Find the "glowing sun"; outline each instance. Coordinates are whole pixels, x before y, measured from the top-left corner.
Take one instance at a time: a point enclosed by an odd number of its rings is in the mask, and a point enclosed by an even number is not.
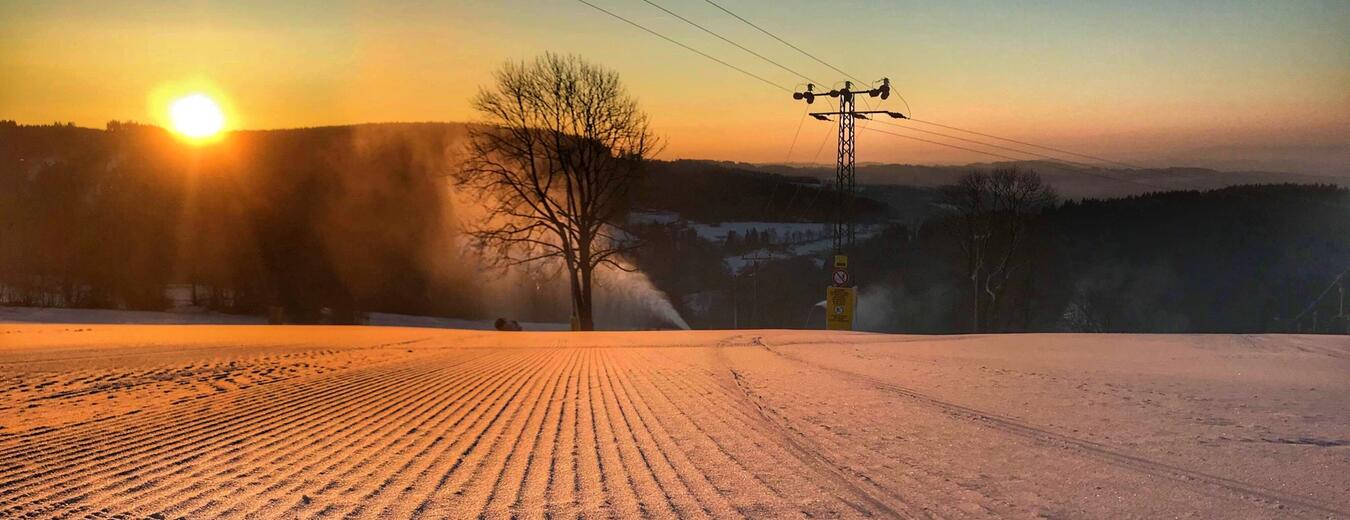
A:
[[[206,139],[216,136],[225,127],[225,116],[219,105],[207,95],[199,93],[194,93],[176,99],[169,105],[169,117],[173,130],[191,139]]]

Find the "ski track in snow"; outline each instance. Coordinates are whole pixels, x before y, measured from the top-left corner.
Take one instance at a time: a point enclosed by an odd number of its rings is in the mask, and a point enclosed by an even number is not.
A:
[[[368,327],[0,325],[0,518],[216,518],[493,518],[538,517],[698,518],[887,517],[920,518],[1187,516],[1336,518],[1350,516],[1350,415],[1343,406],[1350,394],[1350,346],[1337,337],[1056,335],[926,337],[799,331],[724,331],[620,333],[507,333]]]

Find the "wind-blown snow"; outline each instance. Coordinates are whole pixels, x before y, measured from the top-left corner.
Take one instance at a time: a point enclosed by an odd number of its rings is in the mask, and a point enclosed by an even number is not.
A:
[[[665,293],[656,287],[642,271],[626,271],[611,267],[606,264],[599,272],[597,290],[600,298],[596,312],[599,327],[606,329],[634,329],[655,328],[651,322],[652,317],[662,320],[659,328],[676,328],[686,330],[691,328],[674,307]]]

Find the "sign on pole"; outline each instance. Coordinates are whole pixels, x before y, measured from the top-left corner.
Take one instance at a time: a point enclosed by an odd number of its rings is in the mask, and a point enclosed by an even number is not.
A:
[[[856,289],[852,287],[833,287],[827,287],[826,296],[826,330],[852,330],[856,298]]]
[[[843,287],[848,285],[849,277],[846,270],[836,268],[832,273],[832,282],[834,286]]]

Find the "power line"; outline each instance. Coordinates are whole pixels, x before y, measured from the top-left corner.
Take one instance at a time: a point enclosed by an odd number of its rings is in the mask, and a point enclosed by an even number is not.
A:
[[[845,76],[851,77],[853,76],[826,62],[804,50],[798,47],[742,17],[711,0],[704,0],[708,3],[729,15],[756,29],[765,34],[803,54]]]
[[[769,80],[696,49],[619,15],[589,2],[585,0],[576,0],[579,2],[619,20],[685,49],[769,85],[780,90],[791,92],[791,90]]]
[[[1045,154],[986,142],[912,127],[881,120],[877,120],[878,123],[885,125],[961,141],[993,148],[1050,160],[1060,164],[1060,166],[1076,172],[1105,179],[1163,190],[1167,189],[1166,187],[1142,181],[1121,178],[1082,169],[1082,167],[1097,168],[1093,165],[1069,160]],[[995,154],[985,151],[977,150],[889,132],[881,132],[887,134],[960,149],[1017,161],[1027,160],[1022,158],[1015,158],[1000,154]]]
[[[810,164],[818,164],[818,159],[822,151],[825,144],[828,139],[832,134],[831,132],[825,132],[822,137],[817,150]]]
[[[1314,308],[1339,281],[1348,273],[1350,273],[1350,266],[1347,266],[1347,268],[1337,275],[1327,287],[1301,312],[1291,321],[1296,324],[1301,320],[1301,318]]]
[[[1033,147],[1095,160],[1106,163],[1114,164],[1136,169],[1148,169],[1143,167],[1090,155],[1070,151],[1018,140],[1012,139],[965,129],[939,123],[919,119],[915,119],[911,117],[910,120],[916,122],[967,133]]]
[[[871,131],[889,135],[918,141],[958,149],[988,155],[1014,161],[1023,161],[1024,159],[962,146],[950,144],[918,137],[901,134],[875,128],[867,128]]]
[[[864,128],[871,131],[908,139],[982,154],[1001,158],[1013,161],[1025,161],[1026,159],[1001,154],[932,140],[913,136],[896,133],[874,128]],[[1166,187],[1140,181],[1120,178],[1071,166],[1067,164],[1061,164],[1061,167],[1083,174],[1121,183],[1125,183],[1148,187],[1166,191]],[[1019,153],[1030,153],[1022,151],[1015,151]]]
[[[711,0],[704,0],[709,4],[755,29],[838,73],[862,84],[866,84],[870,85],[876,82],[868,82],[860,79],[853,75],[848,73],[789,42],[767,30]],[[902,95],[897,92],[897,97],[905,104],[907,113],[910,111],[909,105]]]
[[[810,108],[804,110],[787,152],[785,156],[785,163],[790,160],[791,154],[799,137],[800,133]],[[777,188],[779,183],[774,183],[770,194],[761,213],[768,214],[773,204],[773,200],[776,195]]]
[[[594,9],[715,62],[781,90],[792,91],[774,82],[694,48],[585,0],[576,0]],[[1137,169],[1147,169],[1141,167],[1104,158],[970,130],[935,122],[907,117],[912,121],[1013,143]],[[842,74],[862,83],[867,83],[817,57],[711,0],[704,0],[709,4],[804,55]],[[1068,164],[1084,164],[1044,154],[916,128],[884,122],[884,124],[995,148],[1052,160]],[[738,44],[649,0],[643,0],[651,5],[751,54],[805,79],[811,80],[798,72]],[[1026,160],[1005,155],[871,128],[867,126],[868,118],[863,125],[863,129],[914,140],[1016,161]],[[1127,180],[1065,166],[1071,170],[1102,178],[1161,189],[1165,187],[1137,181]],[[823,139],[813,163],[823,148]],[[904,98],[896,93],[903,103]]]
[[[643,0],[648,4],[716,38],[760,59],[761,60],[811,83],[818,83],[820,82],[742,45],[704,26],[666,8],[651,0]],[[785,163],[789,160],[797,142],[809,109],[804,111],[785,155]],[[766,200],[762,212],[768,214],[770,209],[773,205],[779,183],[774,183],[769,196]]]
[[[804,110],[802,115],[799,120],[799,124],[794,134],[786,155],[784,160],[785,164],[789,162],[793,150],[797,142],[809,111],[809,107]]]
[[[1003,150],[1030,155],[1059,162],[1078,165],[1088,167],[1095,167],[1094,165],[1068,160],[1053,156],[1000,145],[972,139],[912,127],[886,121],[878,120],[878,123],[908,130],[981,145]]]
[[[708,28],[670,10],[651,0],[643,0],[643,1],[672,16],[710,35],[736,47],[764,61],[814,84],[822,84],[820,82],[746,47]],[[789,148],[785,162],[789,159],[800,133],[806,114],[804,113],[794,134],[792,142]],[[749,24],[745,19],[734,14],[717,4],[709,2],[716,7]],[[773,194],[776,194],[776,185],[766,205],[766,211],[772,203]],[[769,34],[780,41],[784,41],[759,27],[750,24],[756,28]],[[865,119],[863,124],[864,130],[868,125],[870,120]],[[864,102],[871,109],[871,104],[864,97]],[[824,62],[808,54],[817,61]],[[868,83],[861,80],[856,80],[860,83]],[[838,71],[846,76],[852,75]],[[906,101],[906,108],[908,111],[908,105]],[[801,52],[806,52],[796,48]]]
[[[783,65],[717,33],[676,13],[675,13],[651,0],[642,0],[645,2],[668,14],[677,18],[703,31],[760,59],[796,76],[813,83],[820,83],[814,80],[799,72]]]
[[[897,97],[905,104],[907,114],[912,121],[999,140],[1075,156],[1136,169],[1148,169],[1140,166],[1095,156],[1028,142],[961,128],[930,121],[913,118],[912,110],[901,93],[896,92]],[[712,0],[704,1],[755,29],[804,55],[829,68],[860,83],[868,83],[819,58],[745,18],[729,10]]]

